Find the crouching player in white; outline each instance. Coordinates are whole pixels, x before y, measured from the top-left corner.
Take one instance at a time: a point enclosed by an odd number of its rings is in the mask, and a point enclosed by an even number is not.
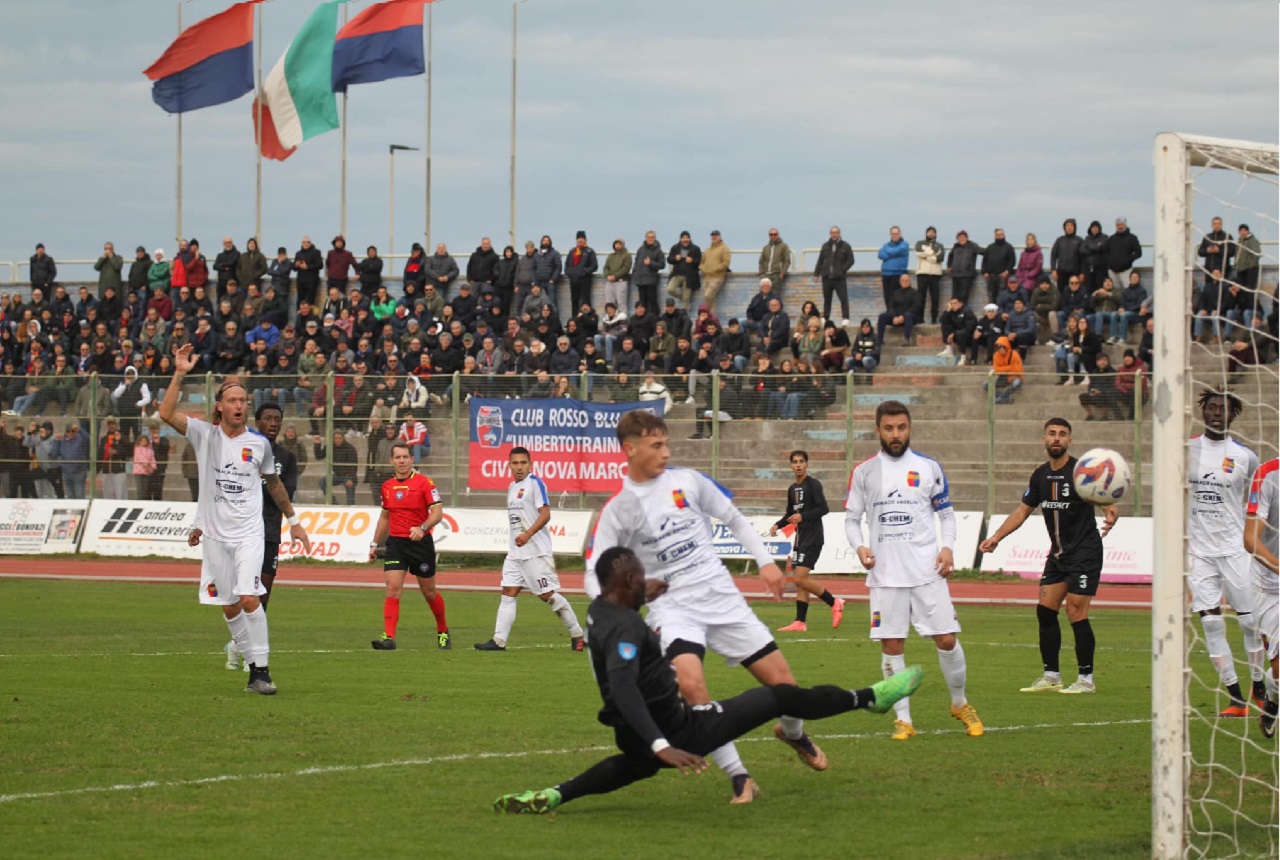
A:
[[[681,697],[692,707],[715,707],[706,686],[702,662],[708,649],[721,655],[730,666],[742,665],[763,685],[796,685],[794,676],[766,626],[756,617],[714,549],[710,517],[721,520],[758,563],[762,581],[777,600],[782,598],[783,576],[754,527],[733,505],[730,491],[694,470],[666,467],[670,456],[668,429],[663,419],[648,411],[636,410],[621,416],[616,433],[627,459],[628,471],[620,491],[602,508],[591,547],[627,547],[638,557],[649,580],[666,585],[666,592],[652,597],[647,623],[660,636],[662,649],[675,669]],[[803,720],[785,715],[775,727],[775,736],[793,748],[804,763],[817,771],[828,768],[827,756],[804,734]],[[709,757],[732,778],[734,803],[750,803],[759,792],[731,742],[715,750]],[[602,593],[595,573],[596,553],[588,551],[585,586],[592,600]]]
[[[946,579],[954,569],[953,549],[957,529],[946,478],[940,463],[910,450],[911,414],[902,402],[888,400],[878,405],[875,420],[882,450],[853,468],[846,505],[846,535],[868,573],[867,585],[870,592],[871,638],[881,642],[885,678],[905,670],[905,640],[911,627],[935,641],[940,666],[951,695],[951,715],[964,724],[969,737],[981,737],[985,729],[965,695],[966,671],[965,655],[956,635],[961,629],[951,601]],[[895,740],[905,740],[915,735],[907,698],[896,703]],[[871,548],[863,541],[862,521],[865,514],[868,523]],[[934,517],[941,523],[943,546],[939,550]]]
[[[1262,465],[1254,474],[1251,486],[1244,537],[1244,546],[1253,556],[1254,614],[1271,669],[1265,676],[1265,698],[1259,718],[1260,728],[1264,737],[1270,738],[1275,736],[1278,709],[1278,686],[1280,682],[1280,561],[1277,557],[1280,540],[1280,459],[1273,458]]]
[[[186,438],[197,456],[200,490],[197,511],[197,530],[189,540],[194,546],[203,540],[200,603],[220,606],[237,649],[250,663],[250,679],[245,691],[269,695],[277,693],[268,669],[269,643],[267,619],[259,597],[267,592],[261,580],[265,541],[262,498],[265,489],[291,525],[290,536],[310,551],[309,537],[300,524],[277,471],[269,439],[246,430],[249,402],[244,384],[228,379],[217,391],[213,425],[176,411],[184,377],[196,364],[191,344],[176,352],[174,378],[158,411],[162,419]]]
[[[532,472],[531,454],[526,448],[517,446],[509,454],[509,465],[512,481],[506,494],[509,519],[509,550],[502,569],[501,596],[493,638],[473,646],[480,651],[504,651],[517,615],[519,592],[526,588],[536,595],[558,615],[570,635],[572,651],[584,651],[583,633],[573,608],[559,591],[560,583],[555,567],[551,537],[547,527],[551,519],[548,494],[544,482]]]

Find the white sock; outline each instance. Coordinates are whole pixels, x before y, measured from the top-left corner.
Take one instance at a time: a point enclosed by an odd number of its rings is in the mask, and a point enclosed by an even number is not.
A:
[[[1237,613],[1237,618],[1243,637],[1251,680],[1256,681],[1262,681],[1264,673],[1265,657],[1257,627],[1255,616],[1251,613]]]
[[[1207,647],[1211,660],[1217,670],[1224,685],[1230,685],[1238,682],[1232,652],[1226,637],[1225,620],[1221,615],[1207,614],[1200,617]]]
[[[553,612],[557,614],[565,627],[569,631],[572,638],[582,637],[582,630],[575,613],[567,599],[559,593],[555,593],[548,603]]]
[[[937,649],[937,653],[941,670],[950,692],[952,707],[959,707],[966,703],[965,689],[967,673],[967,666],[963,649],[961,645],[957,640],[955,647],[949,651]]]
[[[1264,680],[1267,692],[1267,697],[1270,702],[1277,702],[1280,698],[1280,681],[1272,673],[1268,672],[1264,676]]]
[[[249,648],[249,634],[245,614],[242,610],[233,617],[225,619],[237,651],[246,659]]]
[[[714,750],[707,756],[723,771],[729,776],[748,775],[747,770],[736,750],[734,743],[730,742]]]
[[[1082,682],[1092,684],[1093,682],[1093,677],[1092,673],[1084,674],[1086,673],[1080,673],[1078,680]]]
[[[1060,683],[1061,679],[1061,675],[1060,672],[1056,672],[1044,671],[1044,677],[1049,680],[1055,683]]]
[[[799,740],[804,734],[803,719],[786,716],[780,716],[780,722],[784,736],[791,740]]]
[[[501,595],[493,639],[496,644],[505,647],[516,618],[518,609],[518,601],[516,597]]]
[[[888,678],[906,669],[905,655],[882,655],[882,670],[884,678]],[[900,700],[894,704],[895,715],[897,719],[910,724],[911,720],[909,704],[909,696]]]
[[[249,612],[242,612],[247,630],[247,651],[242,652],[251,665],[261,669],[267,667],[269,658],[269,639],[266,613],[260,605],[256,610]]]

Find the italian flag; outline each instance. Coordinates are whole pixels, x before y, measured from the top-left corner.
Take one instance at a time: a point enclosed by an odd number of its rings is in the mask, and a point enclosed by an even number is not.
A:
[[[260,140],[262,156],[283,161],[293,154],[302,141],[340,127],[335,95],[332,88],[332,66],[340,0],[332,0],[319,6],[303,25],[283,55],[265,79],[252,108],[256,134]]]

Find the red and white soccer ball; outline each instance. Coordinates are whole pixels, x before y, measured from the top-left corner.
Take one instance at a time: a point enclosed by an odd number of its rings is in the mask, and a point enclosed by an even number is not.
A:
[[[1096,448],[1088,451],[1078,458],[1073,475],[1073,484],[1080,499],[1095,505],[1106,506],[1120,503],[1131,495],[1132,477],[1128,463],[1122,455],[1112,449]]]

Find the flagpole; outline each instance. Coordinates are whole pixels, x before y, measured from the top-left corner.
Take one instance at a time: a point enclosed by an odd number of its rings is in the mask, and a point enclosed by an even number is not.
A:
[[[183,237],[183,164],[182,160],[183,138],[183,115],[180,111],[177,115],[176,140],[176,230],[175,253]],[[177,17],[178,31],[179,37],[183,30],[183,19],[182,8],[183,4],[181,0],[177,4]]]
[[[511,125],[510,178],[510,244],[516,248],[516,132],[517,76],[518,34],[518,2],[512,2],[512,48]]]
[[[261,113],[262,85],[262,26],[263,4],[258,4],[256,11],[256,28],[255,43],[256,61],[255,126],[256,161],[255,229],[254,235],[258,245],[258,250],[261,251],[262,239],[261,225],[262,221],[262,170],[263,166],[262,145],[262,117]]]
[[[432,177],[431,162],[432,144],[431,140],[432,122],[432,64],[433,18],[434,2],[427,5],[427,47],[426,70],[426,134],[425,157],[425,246],[427,253],[431,253],[431,205]]]
[[[339,234],[345,237],[346,233],[347,199],[347,113],[348,95],[345,89],[342,95],[341,128],[342,135],[341,152],[341,182],[340,205],[340,225]],[[342,4],[342,27],[348,23],[348,12],[347,3]]]

